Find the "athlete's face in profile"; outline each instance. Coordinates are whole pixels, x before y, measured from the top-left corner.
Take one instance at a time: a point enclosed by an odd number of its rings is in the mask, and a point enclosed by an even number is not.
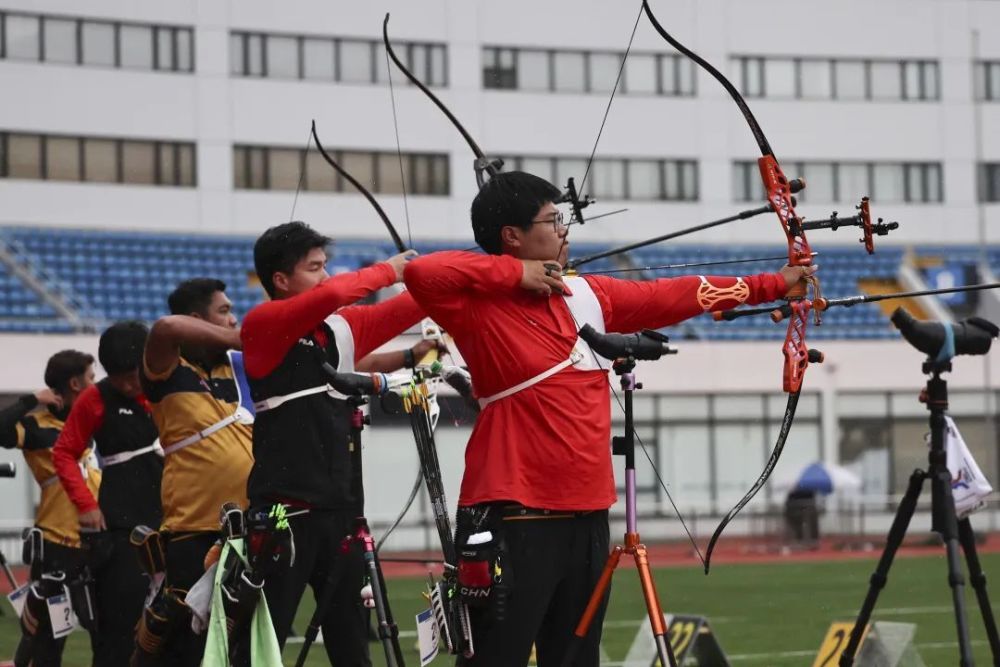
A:
[[[563,214],[553,203],[549,202],[542,206],[532,220],[531,228],[506,227],[502,230],[503,240],[512,253],[520,259],[540,260],[544,261],[553,260],[564,266],[568,255],[568,231]]]
[[[276,290],[281,296],[288,297],[297,295],[313,288],[329,276],[326,270],[327,253],[321,248],[313,248],[297,263],[291,273],[275,272],[273,280]]]
[[[203,313],[197,315],[214,325],[230,328],[236,328],[237,324],[237,319],[232,309],[232,304],[230,300],[224,292],[218,291],[213,294],[210,304]]]

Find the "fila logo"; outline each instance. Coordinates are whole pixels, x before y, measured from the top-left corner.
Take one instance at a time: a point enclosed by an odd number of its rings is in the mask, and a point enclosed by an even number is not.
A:
[[[301,338],[297,341],[300,345],[304,345],[312,347],[315,347],[315,343],[311,340],[303,338]]]
[[[118,414],[121,415],[132,415],[134,414],[132,410],[127,408],[119,408],[118,410]]]

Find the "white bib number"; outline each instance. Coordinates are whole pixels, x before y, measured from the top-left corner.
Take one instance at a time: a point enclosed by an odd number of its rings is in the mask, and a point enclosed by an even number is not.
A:
[[[59,639],[68,635],[78,626],[78,620],[72,608],[68,592],[64,590],[63,594],[47,598],[46,603],[51,624],[53,637]]]

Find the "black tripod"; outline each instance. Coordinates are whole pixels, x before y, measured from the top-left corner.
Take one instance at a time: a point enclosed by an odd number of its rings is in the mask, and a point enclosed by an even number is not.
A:
[[[362,553],[377,620],[377,633],[385,652],[387,667],[404,667],[405,663],[399,642],[398,631],[389,603],[385,584],[374,541],[363,513],[361,434],[368,419],[361,409],[368,399],[352,396],[348,400],[353,407],[350,443],[353,472],[352,481],[352,491],[358,503],[358,515],[351,533],[345,537],[341,544],[341,557],[331,569],[326,585],[305,633],[303,645],[296,661],[296,667],[302,667],[332,602],[333,595],[342,572],[344,560],[351,549],[360,548]]]
[[[932,498],[932,530],[940,534],[946,548],[948,567],[948,580],[951,587],[956,620],[961,667],[971,667],[973,663],[964,598],[965,579],[961,568],[959,546],[964,551],[969,571],[970,580],[976,595],[990,644],[994,665],[1000,665],[1000,637],[987,593],[986,580],[975,547],[975,536],[968,517],[958,521],[952,490],[952,477],[947,467],[945,442],[946,426],[945,418],[948,407],[947,383],[940,375],[951,370],[950,361],[928,361],[923,364],[923,373],[931,375],[920,397],[930,412],[931,445],[928,470],[916,469],[912,475],[889,532],[886,546],[871,578],[868,592],[839,663],[841,667],[853,665],[863,632],[867,626],[881,590],[886,584],[890,567],[907,530],[925,481],[930,479]]]

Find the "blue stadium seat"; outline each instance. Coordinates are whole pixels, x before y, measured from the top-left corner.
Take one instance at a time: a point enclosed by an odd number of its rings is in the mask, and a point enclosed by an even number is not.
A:
[[[191,277],[210,276],[224,280],[239,316],[264,299],[260,287],[248,284],[248,276],[253,270],[253,237],[146,232],[18,228],[0,229],[7,238],[20,243],[27,253],[73,296],[100,317],[110,320],[128,318],[152,320],[166,313],[166,296],[177,282]],[[825,294],[832,297],[857,293],[859,279],[893,279],[897,274],[904,255],[902,248],[880,247],[874,256],[866,256],[853,246],[823,250],[816,262],[823,266]],[[70,326],[33,293],[5,272],[0,272],[0,331],[52,332]],[[679,244],[652,246],[631,253],[632,265],[646,266],[728,260],[757,256],[783,256],[788,249],[776,246],[739,245],[723,248],[716,245]],[[716,323],[704,316],[665,331],[680,340],[693,336],[709,340],[777,340],[784,337],[785,326],[775,326],[766,318],[752,318],[730,323]],[[816,338],[879,339],[895,335],[879,309],[874,305],[828,311],[824,328],[811,330]],[[331,249],[327,268],[330,273],[352,271],[397,253],[394,245],[381,239],[341,239]],[[740,264],[654,271],[645,277],[671,277],[683,275],[742,275],[776,270],[781,260]],[[472,243],[446,240],[418,240],[415,244],[420,253],[469,248]],[[948,253],[948,257],[978,257],[978,248],[919,248],[919,254]],[[589,242],[572,243],[572,256],[577,257],[607,249],[613,244]],[[620,269],[621,256],[595,261],[585,267],[585,272]],[[1000,273],[1000,248],[991,248],[988,254],[991,265]],[[635,274],[617,274],[621,277],[642,277]]]

